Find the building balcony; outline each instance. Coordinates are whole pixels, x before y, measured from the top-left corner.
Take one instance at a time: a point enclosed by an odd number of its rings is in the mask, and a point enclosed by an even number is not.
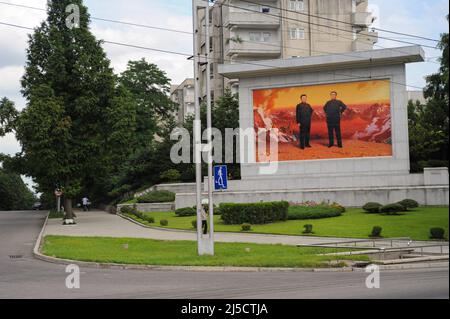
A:
[[[374,45],[378,42],[378,33],[376,32],[362,31],[357,34],[355,39],[352,44],[352,50],[355,51],[365,51],[372,50]]]
[[[194,95],[190,95],[192,94],[185,96],[184,99],[184,103],[194,103],[195,101]]]
[[[278,29],[281,25],[281,16],[276,17],[272,15],[275,13],[270,13],[270,15],[264,13],[234,12],[230,12],[228,16],[228,20],[225,22],[225,26],[232,29],[237,27],[246,28],[251,28],[274,29]]]
[[[352,21],[351,19],[352,24],[356,25],[357,26],[366,27],[371,26],[374,20],[372,13],[368,12],[357,12],[352,14]]]
[[[252,57],[267,57],[276,58],[280,56],[282,52],[280,42],[260,42],[262,43],[248,42],[244,41],[240,43],[230,41],[230,43],[225,46],[225,55],[229,57],[231,56]],[[269,43],[271,45],[265,45]]]

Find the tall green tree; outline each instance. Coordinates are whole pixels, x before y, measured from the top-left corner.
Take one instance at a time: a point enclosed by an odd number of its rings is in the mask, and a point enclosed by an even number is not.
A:
[[[449,33],[441,34],[441,40],[438,46],[442,51],[442,56],[439,60],[441,65],[438,72],[427,77],[427,84],[424,90],[424,95],[427,100],[423,105],[419,102],[410,101],[408,107],[409,118],[410,148],[411,167],[413,171],[419,171],[426,166],[436,166],[448,165],[449,121],[449,87],[448,83],[449,79]]]
[[[175,104],[169,99],[170,85],[170,80],[165,73],[154,64],[143,59],[135,61],[129,61],[127,68],[119,77],[120,87],[129,92],[129,97],[133,102],[133,106],[129,108],[129,115],[118,114],[116,124],[126,127],[135,122],[135,131],[129,131],[130,135],[126,139],[133,150],[120,160],[114,161],[121,164],[114,168],[116,173],[111,181],[112,187],[108,193],[110,199],[120,197],[137,188],[158,182],[161,172],[174,166],[170,161],[170,132],[174,126]],[[121,136],[115,139],[117,144],[125,139]]]
[[[56,186],[62,187],[65,193],[64,202],[68,219],[73,216],[72,201],[83,190],[108,179],[116,154],[123,156],[128,152],[130,133],[136,130],[133,123],[117,123],[123,116],[133,112],[133,101],[125,89],[116,87],[117,82],[101,44],[92,34],[89,29],[90,17],[82,0],[62,0],[49,2],[47,19],[30,35],[25,72],[22,82],[22,92],[27,100],[27,106],[17,117],[13,126],[23,151],[15,160],[21,163],[21,168],[39,184],[40,191],[51,193]],[[78,7],[80,12],[79,23],[73,28],[68,27],[66,9],[69,5]]]
[[[18,112],[15,107],[13,102],[8,99],[5,97],[0,100],[0,136],[4,136],[5,134],[10,133],[13,131],[13,123],[16,118],[18,114]]]
[[[19,174],[0,168],[0,210],[29,210],[32,206],[35,199],[33,194],[24,183]]]
[[[225,151],[227,146],[226,143],[233,143],[233,163],[227,163],[228,170],[232,177],[236,179],[240,179],[240,163],[237,163],[238,155],[237,157],[239,138],[238,136],[234,136],[234,141],[226,140],[226,129],[230,129],[234,130],[239,128],[239,99],[237,94],[233,94],[228,88],[224,93],[215,103],[212,108],[212,126],[220,131],[222,135],[222,164],[226,159]],[[190,133],[192,141],[193,135],[193,126],[194,116],[192,115],[187,117],[183,125]],[[207,117],[205,105],[201,105],[200,114],[202,125],[201,131],[204,132],[206,129]],[[195,178],[195,172],[194,165],[190,165],[190,167],[184,167],[182,171],[191,172],[191,178]],[[207,173],[207,164],[202,164],[202,172],[205,176]],[[183,163],[179,165],[186,166]]]
[[[170,87],[170,81],[165,72],[159,69],[157,65],[148,62],[144,59],[136,61],[129,61],[127,69],[120,75],[120,82],[132,95],[137,106],[136,112],[137,126],[136,139],[137,137],[137,146],[142,149],[150,147],[154,139],[156,134],[160,133],[166,126],[167,122],[173,119],[175,108],[175,104],[169,99]]]

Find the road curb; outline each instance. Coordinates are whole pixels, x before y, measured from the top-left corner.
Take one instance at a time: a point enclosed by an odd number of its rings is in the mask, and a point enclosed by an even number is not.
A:
[[[47,225],[50,213],[51,212],[48,212],[44,222],[41,230],[36,240],[36,242],[33,249],[33,254],[36,258],[37,255],[41,255],[40,250],[42,242],[42,238],[45,231],[46,225]]]

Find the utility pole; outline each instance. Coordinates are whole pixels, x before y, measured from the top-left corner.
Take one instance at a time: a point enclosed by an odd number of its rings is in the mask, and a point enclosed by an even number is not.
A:
[[[211,106],[210,83],[210,39],[209,34],[210,30],[209,25],[209,2],[206,0],[193,0],[193,38],[194,81],[195,103],[194,138],[194,159],[196,166],[196,186],[197,220],[197,231],[198,255],[214,255],[214,237],[213,214],[213,201],[212,190],[213,186],[212,173],[212,123]],[[208,187],[209,221],[210,229],[208,238],[203,239],[201,213],[202,206],[202,151],[207,151],[208,173]],[[208,145],[202,145],[201,119],[200,112],[200,70],[203,65],[206,65],[206,80],[207,102],[207,133]],[[205,36],[206,51],[204,57],[201,56],[198,40],[200,36]],[[199,10],[205,10],[205,33],[202,25],[199,31],[198,16]]]
[[[206,52],[206,80],[207,102],[207,141],[208,145],[207,154],[208,176],[208,193],[209,215],[209,230],[210,252],[211,255],[214,255],[214,224],[213,189],[214,185],[213,176],[212,139],[212,110],[211,87],[211,63],[213,63],[212,59],[210,46],[211,46],[210,39],[210,11],[209,0],[207,0],[206,5],[205,22]]]

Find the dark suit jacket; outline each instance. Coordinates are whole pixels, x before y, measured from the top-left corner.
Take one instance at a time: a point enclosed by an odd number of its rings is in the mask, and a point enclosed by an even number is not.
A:
[[[297,105],[296,110],[296,117],[297,123],[298,123],[302,125],[307,125],[311,123],[311,117],[313,113],[313,109],[312,108],[309,104],[305,103],[301,103]]]
[[[338,100],[329,100],[324,107],[324,110],[326,114],[328,123],[339,123],[341,118],[341,114],[347,109],[347,107],[342,101]]]

